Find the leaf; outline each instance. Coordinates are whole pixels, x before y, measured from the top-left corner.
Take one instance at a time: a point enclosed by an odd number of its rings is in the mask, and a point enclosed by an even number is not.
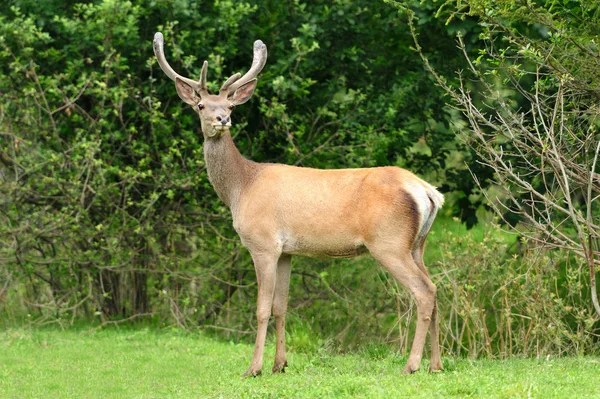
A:
[[[408,150],[409,152],[413,154],[424,155],[430,157],[432,156],[432,152],[431,148],[427,145],[425,138],[426,137],[422,137],[414,144]]]

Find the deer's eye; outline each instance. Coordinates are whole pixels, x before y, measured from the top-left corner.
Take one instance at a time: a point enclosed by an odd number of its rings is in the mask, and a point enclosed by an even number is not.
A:
[[[234,109],[235,106],[234,105],[230,105],[228,108],[231,110]]]
[[[206,107],[202,104],[200,102],[197,106],[199,110],[201,110],[205,108]]]

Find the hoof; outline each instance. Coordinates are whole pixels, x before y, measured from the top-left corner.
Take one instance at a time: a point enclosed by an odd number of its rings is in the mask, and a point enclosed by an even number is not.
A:
[[[272,373],[274,374],[281,373],[285,373],[285,369],[288,365],[287,361],[283,361],[285,362],[282,364],[276,364],[273,366]]]
[[[410,365],[406,365],[402,371],[402,374],[411,374],[415,373],[418,369],[418,367],[415,367]]]
[[[438,363],[430,364],[429,371],[429,373],[443,372],[444,370],[444,368],[441,362]]]
[[[256,377],[262,374],[262,371],[260,370],[254,370],[251,368],[250,368],[240,377],[243,378]]]

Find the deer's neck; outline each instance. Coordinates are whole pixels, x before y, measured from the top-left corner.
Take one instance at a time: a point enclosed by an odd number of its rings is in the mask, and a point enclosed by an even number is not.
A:
[[[242,194],[244,187],[249,185],[260,168],[260,164],[247,160],[240,154],[233,141],[228,131],[216,138],[205,139],[204,146],[204,153],[209,179],[217,194],[226,205],[232,210],[236,207]]]

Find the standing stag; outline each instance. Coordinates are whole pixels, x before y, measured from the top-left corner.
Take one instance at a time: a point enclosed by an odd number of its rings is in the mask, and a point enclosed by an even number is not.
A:
[[[262,164],[245,159],[237,149],[230,134],[232,108],[250,100],[257,83],[256,77],[266,63],[267,51],[265,44],[259,40],[254,43],[254,58],[250,69],[243,77],[238,73],[226,80],[216,95],[209,94],[206,83],[207,61],[203,65],[199,82],[180,76],[170,66],[164,57],[163,36],[159,31],[154,37],[154,51],[161,69],[174,81],[180,98],[195,109],[199,116],[204,137],[204,155],[209,179],[217,194],[231,210],[234,228],[252,256],[258,283],[257,316],[258,325],[254,354],[249,368],[242,376],[255,376],[261,374],[268,321],[272,311],[275,317],[277,340],[273,372],[283,372],[287,365],[285,343],[285,324],[292,254],[315,257],[350,258],[368,252],[400,283],[411,291],[416,300],[418,315],[416,331],[409,359],[402,372],[411,373],[417,370],[420,364],[427,331],[430,326],[431,356],[430,371],[444,370],[440,359],[436,288],[429,277],[423,262],[424,243],[437,213],[445,199],[435,188],[408,171],[397,167],[385,167],[354,169],[324,170],[276,164]]]

